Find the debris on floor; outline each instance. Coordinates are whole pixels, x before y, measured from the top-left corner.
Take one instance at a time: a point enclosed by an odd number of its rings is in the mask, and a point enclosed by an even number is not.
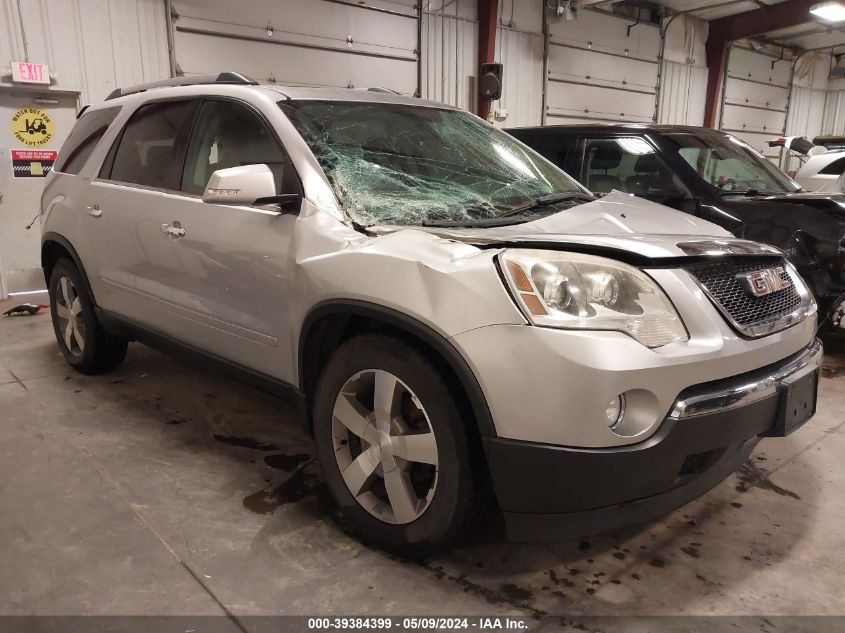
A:
[[[41,310],[48,309],[50,305],[42,304],[34,304],[26,303],[14,307],[4,312],[4,316],[32,316],[39,313]]]

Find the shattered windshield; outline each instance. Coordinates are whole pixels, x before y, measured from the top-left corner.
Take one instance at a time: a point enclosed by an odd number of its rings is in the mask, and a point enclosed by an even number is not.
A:
[[[508,135],[463,112],[408,105],[344,102],[302,101],[279,104],[314,153],[340,202],[354,220],[365,226],[377,224],[418,225],[436,222],[478,222],[515,214],[542,210],[559,210],[565,201],[581,203],[585,201],[582,188],[559,169]],[[548,196],[563,192],[578,193],[570,199],[554,200]]]

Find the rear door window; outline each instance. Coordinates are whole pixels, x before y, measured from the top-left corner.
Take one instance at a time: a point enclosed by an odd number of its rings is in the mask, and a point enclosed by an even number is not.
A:
[[[179,190],[185,152],[184,143],[195,101],[169,101],[145,105],[132,115],[124,130],[114,153],[110,173],[102,176],[114,181],[171,190]],[[103,169],[108,168],[108,162]]]
[[[57,171],[69,174],[78,174],[110,125],[120,111],[121,107],[113,107],[84,112],[75,124],[68,138],[65,142],[59,154],[55,169]]]

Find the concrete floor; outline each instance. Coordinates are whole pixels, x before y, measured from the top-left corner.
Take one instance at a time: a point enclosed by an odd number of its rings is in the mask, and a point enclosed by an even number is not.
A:
[[[424,564],[402,561],[365,547],[345,533],[328,508],[309,440],[300,432],[287,405],[226,378],[211,375],[135,344],[126,363],[113,374],[89,378],[70,371],[58,353],[48,315],[0,320],[0,614],[400,614],[655,615],[668,614],[845,614],[845,504],[845,376],[845,344],[829,343],[817,417],[792,438],[764,440],[744,468],[701,499],[649,526],[583,541],[539,546],[506,543],[495,521],[481,521],[473,541]]]

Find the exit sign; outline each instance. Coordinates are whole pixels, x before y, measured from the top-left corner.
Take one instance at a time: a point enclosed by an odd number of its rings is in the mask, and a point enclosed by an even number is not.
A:
[[[49,69],[46,64],[11,61],[12,75],[12,80],[16,83],[41,84],[50,85],[50,80]]]

